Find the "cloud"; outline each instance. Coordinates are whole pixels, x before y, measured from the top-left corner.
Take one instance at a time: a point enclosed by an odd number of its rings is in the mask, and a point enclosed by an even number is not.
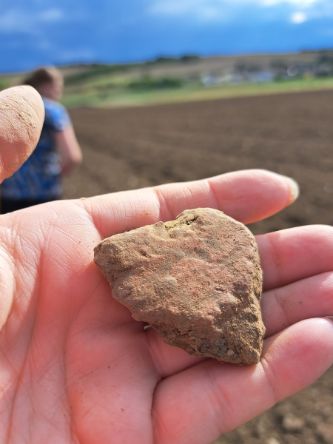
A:
[[[223,18],[223,12],[220,7],[220,1],[218,0],[154,0],[149,8],[149,12],[154,15],[159,15],[175,17],[180,16],[193,16],[203,20],[214,20]]]
[[[55,22],[62,21],[65,17],[65,15],[62,10],[56,8],[52,8],[40,12],[37,16],[37,20],[38,20],[42,22]]]
[[[297,11],[293,13],[290,18],[291,23],[297,25],[305,23],[308,19],[307,15],[303,12],[301,11]]]
[[[29,10],[17,9],[12,9],[8,11],[1,14],[0,19],[0,27],[1,31],[6,32],[25,32],[34,33],[39,26],[45,23],[52,23],[62,21],[65,17],[63,11],[57,8],[51,8],[49,9],[45,9],[33,14]]]
[[[308,20],[315,18],[329,16],[333,16],[333,5],[331,0],[150,0],[148,12],[153,15],[169,17],[190,18],[203,22],[208,21],[230,21],[236,19],[240,14],[244,14],[244,11],[255,12],[257,16],[264,20],[266,12],[275,13],[275,9],[279,19],[284,16],[286,21],[296,24],[301,24]]]
[[[264,6],[277,6],[284,5],[301,8],[307,8],[321,2],[321,0],[260,0],[256,1],[254,0],[253,3],[260,3]]]

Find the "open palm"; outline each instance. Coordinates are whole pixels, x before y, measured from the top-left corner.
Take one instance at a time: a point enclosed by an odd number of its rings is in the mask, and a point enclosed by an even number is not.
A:
[[[283,398],[308,385],[323,373],[333,362],[333,323],[324,317],[333,315],[333,229],[323,226],[303,227],[260,236],[258,240],[264,273],[265,289],[262,305],[267,334],[263,359],[257,366],[239,367],[194,357],[181,350],[165,344],[153,330],[145,331],[142,324],[133,320],[127,310],[113,299],[110,288],[93,262],[93,248],[103,237],[160,220],[172,219],[185,208],[208,207],[218,208],[246,223],[259,220],[280,210],[293,201],[292,184],[287,178],[264,171],[243,171],[192,183],[167,185],[156,188],[112,194],[88,199],[51,203],[0,217],[0,443],[154,443],[158,444],[209,443],[223,433],[243,423]]]

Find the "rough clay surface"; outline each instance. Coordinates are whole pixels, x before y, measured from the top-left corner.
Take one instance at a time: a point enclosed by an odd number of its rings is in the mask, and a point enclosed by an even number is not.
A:
[[[265,329],[261,318],[260,301],[262,282],[262,274],[256,242],[251,232],[242,224],[232,219],[219,211],[211,209],[186,210],[174,221],[147,226],[108,238],[95,248],[95,261],[100,267],[113,289],[113,296],[130,310],[134,319],[148,323],[170,344],[180,347],[193,354],[239,364],[254,364],[260,360]]]

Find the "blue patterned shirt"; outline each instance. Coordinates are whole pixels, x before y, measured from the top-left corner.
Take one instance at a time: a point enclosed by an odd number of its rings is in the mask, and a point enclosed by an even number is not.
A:
[[[61,171],[59,155],[56,149],[54,137],[56,132],[62,132],[70,123],[70,119],[68,113],[62,105],[49,99],[43,98],[45,109],[45,119],[40,139],[34,152],[16,173],[11,177],[5,180],[1,187],[1,193],[4,198],[19,200],[52,200],[60,197],[62,193],[61,180]]]

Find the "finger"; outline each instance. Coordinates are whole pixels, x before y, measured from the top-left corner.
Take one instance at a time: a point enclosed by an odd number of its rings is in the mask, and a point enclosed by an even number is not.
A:
[[[266,336],[270,336],[288,327],[293,324],[302,320],[317,317],[333,316],[333,272],[321,274],[265,293],[262,300],[262,309],[263,317],[266,328]]]
[[[30,155],[34,149],[39,139],[44,119],[44,108],[42,100],[40,96],[35,89],[29,86],[19,86],[0,91],[0,182],[14,173]]]
[[[233,217],[245,223],[251,223],[265,218],[281,210],[293,202],[298,197],[298,187],[292,179],[264,170],[246,170],[222,175],[209,179],[185,183],[170,184],[152,188],[106,195],[82,200],[83,204],[92,218],[102,237],[159,221],[173,219],[181,212],[186,209],[205,207],[218,208]]]
[[[166,377],[184,370],[205,360],[205,358],[201,358],[190,354],[180,348],[172,346],[166,343],[158,333],[152,329],[149,329],[145,335],[149,351],[156,370],[161,377]]]
[[[259,248],[264,275],[264,289],[268,290],[286,285],[295,281],[326,272],[333,271],[333,228],[329,226],[317,225],[312,226],[293,228],[263,235],[257,236],[257,241]]]
[[[161,444],[173,442],[197,444],[211,442],[223,433],[227,432],[244,423],[269,408],[277,402],[307,386],[320,376],[333,362],[333,322],[322,319],[311,319],[297,324],[270,339],[266,343],[264,359],[257,366],[239,367],[208,361],[162,381],[155,392],[155,400],[153,408],[153,415],[155,427],[155,440]]]

